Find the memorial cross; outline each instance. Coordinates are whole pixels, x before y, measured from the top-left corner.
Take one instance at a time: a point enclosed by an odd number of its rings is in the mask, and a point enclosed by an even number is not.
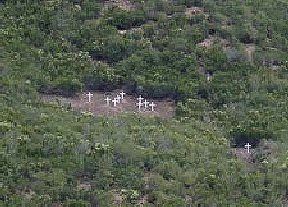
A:
[[[149,104],[149,102],[147,102],[146,98],[143,103],[145,108],[147,108]]]
[[[142,103],[142,100],[145,99],[141,97],[141,95],[138,96],[140,97],[136,99],[140,102],[138,103]]]
[[[211,80],[211,76],[208,72],[206,79],[207,77],[207,81],[210,81]]]
[[[106,100],[107,106],[109,106],[109,104],[112,99],[111,100],[108,96],[105,100],[104,98],[105,102]]]
[[[148,105],[150,106],[152,111],[154,111],[154,106],[155,108],[156,104],[155,105],[153,101],[151,104]]]
[[[127,94],[122,91],[120,94],[121,95],[121,99],[124,99],[124,95]]]
[[[118,102],[117,98],[115,98],[111,101],[113,102],[113,105],[115,108]]]
[[[122,102],[121,101],[121,96],[119,95],[118,94],[116,98],[118,103]]]
[[[91,101],[92,96],[93,98],[93,94],[89,92],[89,93],[85,95],[88,95],[88,100],[90,104]]]
[[[136,103],[136,107],[137,105],[140,113],[141,109],[141,108],[143,105],[144,104],[139,101],[140,102]]]
[[[245,148],[246,150],[247,148],[247,152],[250,153],[250,149],[251,145],[248,143],[244,146]]]

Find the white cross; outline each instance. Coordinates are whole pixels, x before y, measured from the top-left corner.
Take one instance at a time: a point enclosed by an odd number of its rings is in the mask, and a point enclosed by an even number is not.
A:
[[[117,98],[114,98],[112,101],[114,105],[115,108],[118,102]]]
[[[138,106],[139,112],[141,111],[141,106],[143,106],[143,103],[139,102],[135,104],[137,105],[135,106]]]
[[[88,100],[90,104],[91,101],[92,96],[93,98],[93,94],[89,92],[89,93],[85,95],[88,95]]]
[[[122,102],[121,101],[121,96],[119,95],[118,94],[116,98],[118,103]]]
[[[209,73],[208,72],[206,79],[207,77],[207,81],[210,81],[211,79],[211,77]]]
[[[147,108],[149,103],[149,102],[146,101],[146,98],[143,103],[145,108]]]
[[[108,96],[105,100],[104,98],[105,102],[106,100],[107,106],[109,106],[109,104],[112,99],[111,100]]]
[[[121,99],[124,99],[124,95],[127,94],[122,91],[120,94],[121,95]]]
[[[138,96],[140,97],[136,99],[140,101],[138,102],[141,103],[144,98],[141,97],[141,95]]]
[[[247,152],[250,153],[250,148],[251,146],[248,142],[245,146],[245,149],[247,149]]]
[[[154,111],[154,106],[155,108],[156,104],[155,105],[153,101],[151,104],[148,105],[150,106],[152,111]]]

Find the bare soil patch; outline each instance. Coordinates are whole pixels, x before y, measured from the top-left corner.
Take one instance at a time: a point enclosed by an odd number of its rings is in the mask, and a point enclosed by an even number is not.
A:
[[[43,95],[42,97],[44,102],[50,102],[55,103],[60,102],[61,104],[70,105],[72,109],[82,112],[90,112],[97,116],[111,116],[123,113],[137,113],[141,115],[151,117],[155,117],[172,118],[175,114],[175,103],[170,100],[165,100],[147,99],[150,103],[154,102],[156,105],[154,109],[156,111],[151,111],[151,107],[144,109],[144,106],[140,112],[137,106],[136,107],[137,97],[130,95],[125,95],[121,103],[118,103],[116,107],[113,107],[113,105],[110,101],[109,107],[104,99],[108,97],[112,99],[118,95],[122,90],[116,90],[110,93],[96,92],[90,92],[93,94],[93,98],[91,98],[91,103],[88,102],[88,98],[87,93],[82,93],[77,97],[73,97],[69,98],[57,95]]]
[[[228,40],[217,37],[210,35],[209,34],[208,38],[205,39],[201,42],[197,44],[198,47],[209,48],[211,48],[214,44],[218,42],[219,43],[221,44],[223,48],[225,48],[229,46],[229,42]]]
[[[188,7],[190,8],[186,8],[185,11],[185,15],[187,16],[191,16],[195,15],[204,14],[204,8],[202,7]]]
[[[105,1],[104,3],[104,7],[107,8],[112,6],[116,6],[120,8],[125,11],[129,11],[137,9],[136,8],[136,7],[133,3],[128,0],[108,0],[110,1]]]
[[[241,148],[232,148],[232,152],[235,156],[236,154],[236,157],[244,161],[251,161],[251,160],[253,156],[254,153],[255,155],[255,149],[250,149],[250,153],[247,152],[247,149]]]
[[[208,38],[206,39],[205,39],[201,42],[196,45],[199,47],[208,48],[212,47],[212,46],[214,43],[215,39],[213,38]]]

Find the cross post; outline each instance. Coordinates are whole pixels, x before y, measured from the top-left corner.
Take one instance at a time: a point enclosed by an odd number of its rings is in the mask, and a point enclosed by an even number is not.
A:
[[[92,96],[93,98],[93,94],[89,92],[89,93],[85,95],[88,95],[88,100],[90,104],[91,101]]]
[[[141,108],[143,105],[144,104],[139,101],[140,102],[136,103],[136,107],[137,105],[140,113],[141,109]]]
[[[247,152],[250,153],[250,149],[251,145],[248,143],[244,146],[245,148],[246,150],[247,148]]]
[[[105,100],[104,98],[105,102],[106,100],[107,106],[109,106],[109,104],[112,99],[111,100],[108,96]]]
[[[124,99],[124,95],[127,94],[122,91],[120,94],[121,95],[121,99]]]
[[[149,104],[149,102],[147,102],[146,98],[143,103],[145,108],[147,108]]]
[[[154,106],[155,108],[156,104],[155,105],[153,101],[151,104],[148,105],[150,106],[152,111],[154,111]]]
[[[118,103],[122,102],[121,101],[121,96],[119,95],[118,94],[116,98]]]
[[[141,95],[139,95],[139,97],[136,99],[140,102],[138,103],[142,103],[142,100],[145,99],[141,97]]]
[[[118,102],[117,98],[114,98],[112,101],[114,107],[116,107],[116,106]]]

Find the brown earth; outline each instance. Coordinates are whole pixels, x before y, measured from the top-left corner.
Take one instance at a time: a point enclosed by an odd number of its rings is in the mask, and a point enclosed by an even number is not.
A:
[[[110,1],[105,1],[104,3],[104,7],[107,8],[107,7],[116,6],[120,8],[125,11],[135,10],[134,9],[136,8],[134,4],[128,0],[108,0]]]
[[[251,161],[251,159],[254,153],[255,153],[255,149],[250,149],[250,153],[248,153],[247,149],[243,148],[232,148],[232,152],[235,156],[236,154],[236,157],[244,161]]]
[[[188,7],[190,8],[186,8],[185,11],[185,15],[187,16],[191,16],[200,14],[204,14],[204,8],[202,7]]]
[[[116,90],[110,93],[96,92],[91,92],[94,95],[91,99],[91,103],[88,102],[88,98],[87,93],[82,93],[77,97],[69,98],[57,95],[43,95],[42,97],[44,102],[51,102],[57,103],[57,101],[64,105],[65,104],[71,105],[72,108],[81,112],[90,112],[97,116],[97,115],[102,116],[107,116],[116,115],[122,113],[137,113],[143,115],[143,116],[156,117],[172,118],[175,114],[175,102],[169,100],[165,100],[147,99],[148,102],[154,102],[156,105],[153,113],[150,107],[145,109],[142,106],[142,110],[139,112],[137,105],[136,107],[137,97],[130,95],[125,95],[121,103],[118,103],[116,107],[113,107],[113,105],[110,101],[109,107],[104,99],[108,97],[112,99],[118,95],[122,90]]]
[[[216,37],[212,35],[209,35],[208,38],[204,39],[202,42],[195,44],[199,47],[206,48],[211,48],[214,44],[218,42],[218,43],[222,43],[221,44],[224,49],[228,47],[229,45],[229,44],[228,40]]]

